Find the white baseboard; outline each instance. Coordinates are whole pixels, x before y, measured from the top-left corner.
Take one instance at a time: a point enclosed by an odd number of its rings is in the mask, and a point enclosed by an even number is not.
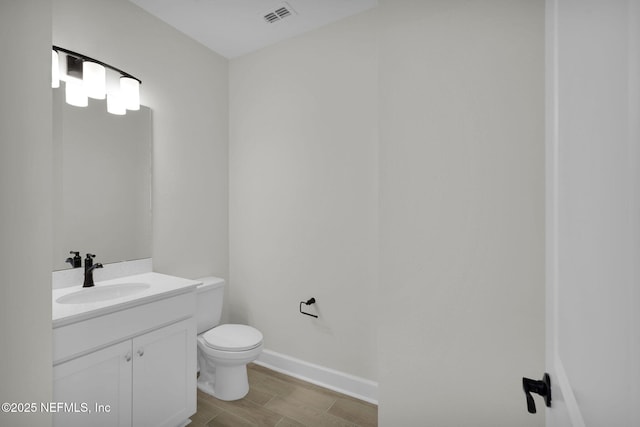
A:
[[[284,374],[306,381],[331,390],[339,392],[370,403],[377,404],[378,383],[376,382],[308,362],[269,350],[265,349],[254,363]]]

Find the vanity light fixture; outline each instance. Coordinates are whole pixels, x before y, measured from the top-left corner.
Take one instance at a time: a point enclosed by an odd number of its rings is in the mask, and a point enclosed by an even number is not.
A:
[[[140,96],[139,89],[141,80],[121,70],[110,65],[82,54],[56,46],[52,46],[52,88],[60,87],[60,80],[65,81],[66,102],[71,105],[83,107],[88,105],[88,97],[96,99],[107,99],[107,111],[112,114],[123,115],[129,110],[140,110]],[[117,78],[117,83],[110,86],[109,81]],[[65,60],[61,61],[64,56]]]

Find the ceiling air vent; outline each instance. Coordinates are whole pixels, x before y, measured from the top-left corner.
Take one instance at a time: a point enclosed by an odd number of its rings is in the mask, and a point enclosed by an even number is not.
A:
[[[284,3],[279,7],[275,10],[265,14],[264,18],[267,23],[274,23],[283,19],[287,17],[292,16],[295,12],[288,4]]]

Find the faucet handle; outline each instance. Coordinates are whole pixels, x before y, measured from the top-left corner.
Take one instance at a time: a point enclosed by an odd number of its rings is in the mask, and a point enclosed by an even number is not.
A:
[[[65,262],[69,263],[74,268],[76,268],[81,267],[82,263],[82,259],[80,256],[80,252],[76,251],[70,251],[70,255],[71,254],[75,256],[72,258],[71,257],[67,258]]]
[[[96,255],[94,254],[88,253],[86,254],[85,263],[85,270],[89,268],[93,265],[93,257],[94,259]]]

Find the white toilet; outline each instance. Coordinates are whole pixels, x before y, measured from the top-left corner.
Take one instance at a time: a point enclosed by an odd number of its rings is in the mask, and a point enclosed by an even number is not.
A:
[[[263,337],[260,331],[247,325],[232,324],[220,325],[224,291],[225,280],[215,277],[205,277],[196,280],[203,282],[197,289],[197,346],[198,362],[200,373],[197,383],[198,389],[221,400],[229,401],[243,398],[249,390],[246,365],[256,359],[263,350]]]

